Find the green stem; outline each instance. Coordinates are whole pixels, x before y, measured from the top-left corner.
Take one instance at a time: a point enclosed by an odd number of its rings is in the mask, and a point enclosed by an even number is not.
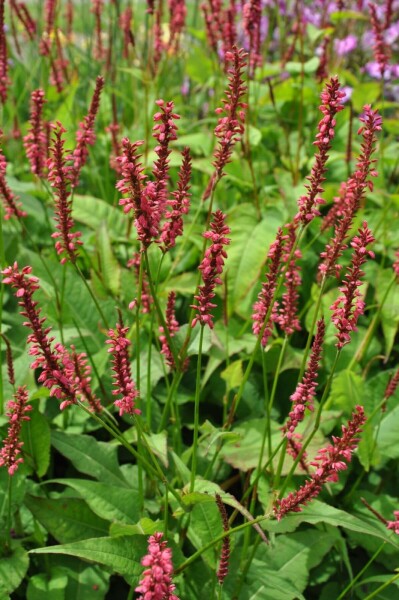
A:
[[[73,263],[74,266],[83,283],[92,299],[97,310],[102,320],[104,325],[107,330],[110,328],[107,320],[95,295],[93,291],[86,280],[80,268],[77,264],[78,263]]]
[[[205,326],[201,324],[198,355],[196,381],[194,415],[194,431],[192,451],[191,482],[190,480],[190,492],[194,491],[195,480],[196,476],[197,466],[198,439],[199,425],[199,405],[200,401],[201,379],[201,372],[202,352],[204,329]]]
[[[176,575],[183,571],[205,552],[209,549],[216,545],[226,537],[232,535],[241,531],[256,524],[268,519],[270,515],[262,515],[251,521],[248,521],[235,527],[225,531],[211,541],[206,544],[192,555],[178,567],[175,571]]]
[[[304,351],[300,370],[298,378],[298,383],[302,380],[306,367],[314,332],[320,308],[322,302],[323,294],[327,278],[323,277],[320,287],[319,295],[317,300],[311,325],[310,327],[306,345]]]
[[[352,589],[354,585],[367,570],[377,557],[383,549],[386,543],[384,541],[381,545],[369,560],[366,564],[353,579],[348,585],[341,593],[336,600],[342,600],[348,592]]]
[[[399,573],[393,577],[388,581],[383,584],[373,592],[363,599],[365,600],[370,600],[375,597],[382,591],[390,585],[399,578]]]
[[[352,370],[355,364],[358,364],[363,358],[373,338],[375,331],[380,319],[383,307],[388,297],[390,291],[393,285],[397,280],[396,273],[390,281],[380,304],[372,320],[359,348],[353,357],[347,368],[348,370]]]

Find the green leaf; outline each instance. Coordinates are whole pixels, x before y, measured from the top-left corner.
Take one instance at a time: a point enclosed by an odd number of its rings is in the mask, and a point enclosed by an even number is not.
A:
[[[121,209],[115,207],[107,203],[103,200],[90,196],[78,195],[74,195],[72,215],[75,221],[82,223],[97,232],[102,223],[105,223],[111,239],[120,238],[125,238],[127,224],[126,217]]]
[[[388,531],[357,517],[346,512],[316,500],[315,500],[308,506],[303,508],[302,512],[295,514],[288,514],[279,522],[270,520],[262,523],[262,527],[272,532],[279,533],[285,533],[294,531],[303,522],[314,524],[323,523],[327,523],[336,527],[342,527],[346,529],[379,538],[397,547]]]
[[[103,221],[98,228],[96,238],[96,245],[98,256],[98,266],[101,276],[101,280],[106,289],[110,291],[113,295],[118,296],[120,292],[121,278],[121,271],[120,266],[113,253],[107,224]]]
[[[385,340],[385,354],[387,359],[392,349],[399,324],[399,286],[395,283],[393,284],[388,293],[388,287],[392,281],[393,275],[391,269],[378,270],[376,285],[376,294],[377,300],[380,304],[384,302],[381,311],[381,322]]]
[[[66,591],[66,600],[100,600],[104,599],[108,590],[109,580],[109,574],[105,572],[103,568],[96,566],[88,566],[85,562],[72,558],[67,559],[64,555],[62,558],[62,568],[68,577],[68,585]],[[72,568],[67,565],[68,561],[75,563]]]
[[[81,435],[67,434],[61,431],[53,431],[51,436],[52,444],[62,455],[69,459],[77,470],[93,477],[109,485],[115,485],[130,488],[124,477],[119,467],[117,460],[117,446],[113,446],[105,443],[99,442],[94,438],[86,435]]]
[[[139,508],[140,504],[138,488],[137,487],[129,489],[122,487],[89,480],[79,479],[57,479],[46,482],[49,483],[57,483],[68,486],[78,492],[86,502],[93,512],[100,517],[109,521],[119,521],[122,523],[134,523],[140,518],[140,512]]]
[[[27,590],[27,600],[64,600],[68,581],[68,576],[59,569],[54,569],[49,579],[46,574],[38,574],[29,578]]]
[[[394,459],[399,458],[399,438],[398,434],[399,428],[399,406],[396,406],[391,412],[385,415],[379,428],[378,437],[378,447],[382,456],[387,458]]]
[[[64,543],[96,537],[101,537],[108,533],[108,522],[98,517],[87,505],[82,499],[66,497],[56,499],[36,497],[28,494],[24,502],[33,515],[57,541]]]
[[[331,533],[327,534],[318,530],[308,528],[306,531],[297,532],[287,536],[283,535],[277,537],[276,541],[267,546],[263,545],[260,546],[255,556],[265,562],[267,567],[271,569],[283,578],[291,581],[300,592],[304,591],[307,585],[310,570],[318,565],[336,541],[337,537]]]
[[[241,360],[236,360],[229,364],[229,366],[221,372],[220,377],[226,381],[227,389],[231,390],[240,386],[243,376],[243,367],[242,369],[243,361]]]
[[[50,461],[50,448],[51,444],[50,435],[50,429],[47,418],[39,412],[37,408],[29,413],[30,420],[23,423],[21,434],[21,439],[24,443],[23,452],[27,455],[26,460],[27,465],[32,466],[37,475],[41,478],[46,474]]]
[[[223,532],[220,514],[214,499],[213,502],[204,504],[202,503],[194,505],[190,518],[190,524],[188,528],[187,535],[189,539],[196,549],[199,549],[206,544],[220,535]],[[218,558],[220,553],[218,547],[213,547],[204,552],[202,556],[206,563],[212,568],[216,568]]]
[[[281,217],[273,210],[259,223],[254,207],[247,204],[240,204],[229,213],[227,221],[230,228],[232,242],[227,251],[228,255],[225,268],[227,275],[229,292],[228,296],[230,313],[238,310],[241,314],[251,298],[250,293],[253,286],[258,280],[267,257],[269,247],[276,235],[278,227],[281,223]],[[244,307],[241,305],[245,299]]]
[[[329,409],[335,410],[340,409],[347,415],[350,415],[356,405],[363,404],[364,392],[364,382],[362,377],[350,370],[342,370],[333,379],[329,396],[326,405]]]
[[[158,531],[160,527],[159,523],[157,523],[148,518],[142,518],[137,524],[133,525],[129,525],[121,523],[112,523],[109,532],[112,537],[124,535],[151,535]]]
[[[12,542],[10,554],[4,555],[0,555],[0,597],[10,594],[18,587],[24,578],[27,572],[29,564],[29,559],[28,555],[22,546],[18,543]]]
[[[63,545],[53,546],[31,550],[30,554],[61,554],[78,557],[93,562],[101,564],[109,568],[114,572],[132,577],[136,577],[142,573],[141,559],[146,554],[147,548],[147,539],[145,536],[135,535],[136,536],[106,537],[94,538]]]

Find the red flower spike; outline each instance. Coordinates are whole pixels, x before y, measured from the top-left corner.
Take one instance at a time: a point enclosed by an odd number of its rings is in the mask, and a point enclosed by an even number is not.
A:
[[[307,482],[296,491],[289,494],[284,498],[277,501],[274,511],[276,518],[280,521],[288,512],[301,512],[302,506],[307,504],[320,494],[323,485],[329,482],[334,482],[338,481],[338,472],[347,469],[347,462],[351,461],[352,455],[357,446],[359,440],[358,436],[366,420],[363,407],[357,405],[347,426],[342,426],[343,435],[340,437],[333,436],[333,444],[321,449],[315,459],[311,464],[316,467],[315,472]]]
[[[123,322],[116,323],[116,329],[110,329],[108,332],[109,339],[105,342],[110,345],[108,352],[113,356],[114,388],[112,394],[116,396],[121,394],[122,398],[114,402],[115,406],[119,408],[119,413],[121,417],[125,413],[131,415],[140,414],[140,410],[136,408],[136,399],[140,396],[132,379],[128,348],[131,342],[127,339],[126,335],[130,328],[123,326]]]
[[[389,47],[384,40],[383,27],[378,18],[377,13],[376,5],[370,2],[368,5],[370,12],[371,23],[375,40],[373,47],[375,59],[379,66],[381,77],[384,78],[385,71],[391,55]]]
[[[217,577],[220,585],[222,585],[225,579],[228,574],[229,567],[230,553],[230,536],[223,537],[221,555],[218,569],[217,573]],[[229,531],[229,527],[227,511],[225,506],[220,495],[216,493],[216,503],[221,516],[223,529],[225,532]]]
[[[283,427],[283,431],[288,439],[291,439],[299,423],[303,421],[306,409],[313,411],[313,405],[317,384],[317,379],[325,332],[325,323],[323,318],[317,322],[317,332],[313,343],[310,357],[306,372],[301,383],[298,384],[295,391],[290,397],[293,406],[289,414],[288,421]]]
[[[277,286],[277,279],[279,274],[284,244],[288,236],[283,235],[282,229],[278,229],[276,240],[271,244],[268,255],[270,262],[269,270],[266,276],[266,281],[263,283],[261,292],[258,295],[258,300],[254,303],[252,317],[253,321],[252,330],[257,337],[264,327],[261,343],[265,347],[272,332],[271,322],[278,319],[277,303],[274,303],[271,314],[265,327],[265,320],[270,309]]]
[[[173,199],[167,201],[170,209],[165,212],[165,217],[166,221],[163,226],[160,238],[161,246],[164,252],[175,246],[176,238],[182,235],[183,231],[183,221],[182,216],[188,213],[190,205],[190,185],[192,169],[190,152],[189,148],[185,148],[182,153],[183,159],[182,165],[179,172],[177,187],[177,191],[172,192]]]
[[[4,11],[4,0],[0,0],[0,100],[4,105],[7,99],[8,88],[10,84],[10,79],[8,75],[8,61],[7,44],[5,32]]]
[[[6,175],[7,163],[4,155],[0,148],[0,196],[3,202],[5,212],[4,219],[7,220],[14,216],[19,219],[28,215],[25,211],[21,210],[21,204],[19,201],[19,197],[15,196],[8,186],[6,179]],[[0,129],[0,140],[2,136],[2,132]]]
[[[43,177],[47,158],[47,151],[46,144],[47,140],[43,120],[43,108],[46,101],[44,91],[40,89],[32,91],[31,98],[30,121],[30,128],[29,132],[24,138],[24,145],[28,159],[30,163],[32,173],[39,177]]]
[[[301,330],[300,323],[298,317],[298,302],[299,296],[298,289],[301,283],[300,268],[296,262],[302,257],[300,250],[296,248],[289,262],[285,272],[284,283],[286,290],[282,297],[281,306],[277,314],[273,315],[275,320],[283,331],[288,335]],[[289,259],[296,240],[295,224],[288,224],[287,242],[284,249],[284,253],[282,257],[282,261],[285,265]]]
[[[381,131],[382,119],[377,110],[373,111],[368,104],[363,109],[363,113],[359,120],[364,124],[359,130],[363,137],[360,156],[357,161],[355,172],[346,183],[341,185],[339,196],[335,199],[335,203],[325,218],[321,229],[325,229],[336,221],[334,236],[320,256],[322,260],[319,266],[319,276],[328,276],[335,273],[338,278],[341,268],[337,261],[347,247],[346,239],[352,225],[353,219],[358,210],[367,188],[372,189],[372,182],[367,178],[378,176],[375,167],[376,160],[371,158],[375,150],[376,139],[376,132]]]
[[[243,26],[249,41],[249,60],[251,77],[253,78],[256,67],[261,66],[262,62],[261,49],[261,28],[262,8],[262,4],[261,0],[248,0],[243,7]]]
[[[368,256],[374,259],[374,252],[367,250],[367,246],[375,241],[375,240],[365,221],[351,243],[354,250],[351,265],[348,270],[345,278],[343,282],[343,286],[339,288],[341,294],[335,302],[329,307],[333,311],[332,320],[338,331],[337,336],[338,342],[336,345],[338,349],[342,349],[343,346],[350,342],[350,333],[357,330],[357,323],[359,316],[363,314],[365,305],[360,293],[359,288],[361,284],[361,278],[364,274],[360,267],[366,262]]]
[[[172,290],[168,296],[165,321],[167,326],[170,337],[174,337],[180,328],[179,324],[176,319],[175,314],[175,306],[176,294]],[[163,326],[159,326],[159,330],[161,334],[159,338],[161,345],[161,354],[165,355],[165,360],[169,367],[174,368],[175,365],[173,355],[168,343],[168,339],[164,334],[164,330]]]
[[[71,156],[65,154],[64,146],[65,142],[62,136],[66,131],[59,121],[54,127],[54,135],[52,147],[50,151],[51,157],[47,160],[48,172],[48,179],[51,186],[55,188],[55,219],[57,232],[51,235],[57,240],[55,246],[57,253],[62,256],[60,263],[65,264],[68,260],[74,264],[78,256],[77,249],[83,242],[79,239],[82,233],[71,231],[74,226],[74,222],[72,218],[72,207],[68,187],[73,176],[71,167],[66,165]]]
[[[155,185],[153,194],[156,199],[157,212],[160,218],[165,209],[167,201],[167,184],[169,177],[169,157],[171,152],[170,143],[177,139],[177,127],[174,121],[180,119],[179,115],[173,112],[174,106],[174,102],[166,102],[161,99],[155,102],[161,110],[154,115],[153,119],[155,123],[152,136],[157,140],[158,144],[154,150],[158,157],[153,166],[153,173]]]
[[[17,263],[1,271],[5,277],[2,283],[11,285],[16,291],[15,295],[19,300],[19,304],[22,308],[21,315],[28,319],[23,323],[33,331],[27,338],[27,343],[31,345],[28,353],[35,358],[30,369],[40,368],[42,371],[37,380],[50,390],[50,395],[61,401],[61,409],[81,401],[87,400],[93,410],[100,410],[99,402],[91,391],[89,386],[90,378],[90,368],[87,362],[85,353],[74,355],[74,349],[71,357],[62,344],[58,343],[53,343],[55,338],[49,336],[52,328],[44,326],[46,319],[40,316],[40,310],[37,306],[37,302],[33,300],[33,294],[39,287],[37,278],[30,275],[32,271],[31,267],[27,266],[19,270]]]
[[[335,115],[343,109],[342,100],[345,95],[340,89],[340,84],[337,77],[332,77],[321,94],[322,103],[320,109],[324,116],[318,124],[318,131],[314,145],[318,146],[318,151],[315,157],[315,163],[312,168],[310,176],[306,179],[311,183],[306,185],[307,193],[299,198],[298,203],[299,210],[295,218],[295,222],[300,222],[304,225],[308,224],[314,217],[320,214],[317,206],[325,202],[320,195],[324,190],[321,185],[325,180],[326,164],[332,140],[335,134],[334,130],[336,123]]]
[[[167,547],[167,542],[162,540],[163,534],[158,532],[149,537],[148,546],[148,554],[144,556],[141,563],[145,568],[139,584],[134,590],[140,594],[136,600],[180,600],[174,593],[175,587],[172,581],[173,566],[171,549]]]
[[[394,511],[395,521],[387,521],[387,527],[388,529],[393,531],[397,534],[399,535],[399,511]]]
[[[226,237],[230,232],[230,228],[224,224],[226,216],[219,209],[214,213],[212,213],[213,219],[210,225],[210,231],[205,232],[202,236],[212,241],[211,246],[205,251],[205,255],[203,260],[198,268],[202,273],[203,285],[199,286],[198,293],[194,298],[198,301],[198,305],[191,305],[198,313],[193,320],[191,326],[194,327],[198,321],[203,325],[207,325],[212,329],[214,325],[211,311],[216,305],[211,302],[215,295],[214,290],[217,285],[221,285],[222,281],[220,277],[223,271],[224,261],[227,257],[227,254],[223,247],[229,244],[230,240]]]
[[[186,20],[187,13],[187,9],[185,0],[168,0],[169,11],[170,17],[169,23],[170,35],[168,46],[176,52],[178,50],[179,46],[180,35],[184,29]]]
[[[233,47],[232,51],[226,53],[225,58],[227,62],[232,63],[232,67],[228,69],[229,77],[229,81],[228,88],[225,93],[227,99],[223,99],[224,108],[217,108],[215,112],[219,114],[225,113],[225,116],[220,118],[214,132],[215,136],[220,140],[214,153],[215,161],[212,163],[215,168],[215,172],[212,176],[203,196],[203,200],[206,200],[211,194],[216,184],[224,175],[223,171],[225,166],[230,162],[234,146],[241,138],[244,132],[245,110],[248,105],[241,100],[247,91],[247,87],[244,82],[242,77],[244,69],[246,65],[245,59],[247,55],[244,50]]]
[[[98,76],[96,80],[96,84],[95,88],[87,116],[85,116],[83,122],[80,123],[76,136],[76,146],[72,155],[73,165],[73,169],[71,177],[71,186],[76,187],[79,182],[79,175],[82,168],[87,161],[88,155],[88,146],[93,146],[96,138],[94,131],[94,123],[99,109],[101,92],[104,86],[104,79],[102,76]]]
[[[10,476],[14,475],[18,468],[19,464],[23,463],[23,459],[20,455],[23,444],[20,440],[20,434],[23,421],[29,421],[30,417],[25,414],[32,410],[32,406],[28,404],[28,393],[25,386],[19,386],[14,396],[14,400],[10,401],[7,406],[8,411],[6,414],[9,420],[8,434],[6,438],[3,442],[3,446],[0,450],[0,467],[5,466]]]

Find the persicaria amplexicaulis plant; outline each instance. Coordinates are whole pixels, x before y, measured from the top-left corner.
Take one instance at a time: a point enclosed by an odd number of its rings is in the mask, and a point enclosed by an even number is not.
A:
[[[396,588],[389,571],[397,552],[398,501],[391,477],[399,458],[394,435],[399,378],[396,309],[399,278],[396,120],[399,106],[395,81],[398,43],[397,0],[369,8],[367,1],[278,3],[265,0],[202,0],[202,6],[185,0],[76,2],[0,0],[0,96],[4,133],[0,155],[0,192],[3,220],[0,235],[0,261],[4,279],[0,342],[3,364],[0,397],[0,561],[17,567],[0,570],[0,590],[16,600],[54,590],[72,596],[84,548],[82,583],[93,597],[137,597],[141,600],[268,597],[308,598],[380,597],[380,580],[394,598]],[[385,514],[361,519],[357,501],[364,496]],[[346,541],[346,572],[341,567],[339,536]],[[295,572],[286,567],[295,552]]]
[[[72,212],[71,193],[69,188],[74,177],[71,166],[67,164],[70,157],[66,152],[64,147],[65,143],[63,135],[66,131],[59,121],[54,127],[54,132],[53,143],[50,151],[51,155],[47,162],[48,170],[48,179],[52,187],[55,188],[55,216],[57,232],[52,234],[52,237],[56,239],[55,247],[58,254],[62,257],[60,261],[62,265],[69,261],[75,264],[78,254],[78,247],[83,243],[80,239],[81,235],[80,231],[73,232],[74,222],[72,216]]]
[[[202,234],[205,238],[211,240],[211,245],[206,249],[204,258],[199,267],[201,274],[203,283],[198,289],[198,294],[194,296],[198,303],[192,306],[198,313],[194,318],[191,325],[193,328],[198,322],[202,325],[207,325],[212,329],[214,325],[212,311],[216,306],[212,301],[215,296],[215,287],[222,284],[221,275],[223,271],[224,261],[228,257],[224,247],[230,243],[230,239],[226,237],[230,232],[230,228],[225,224],[225,215],[219,210],[212,214],[213,219],[210,225],[210,230]]]
[[[342,426],[342,437],[337,437],[333,436],[333,444],[326,447],[320,450],[315,459],[311,464],[316,468],[310,479],[297,490],[288,494],[285,498],[278,500],[274,510],[276,518],[279,520],[285,516],[288,512],[300,512],[303,506],[307,504],[321,493],[323,486],[329,482],[336,482],[340,471],[347,469],[347,463],[351,461],[353,453],[357,446],[359,439],[358,437],[366,420],[362,406],[357,406],[347,426]]]
[[[0,467],[4,466],[7,468],[9,475],[14,475],[19,466],[23,461],[21,454],[23,443],[20,439],[20,434],[23,421],[30,421],[28,414],[32,410],[32,406],[28,402],[28,393],[26,387],[19,386],[13,400],[9,401],[7,408],[8,408],[7,416],[9,420],[8,435],[4,440],[2,448],[0,450]]]
[[[342,349],[343,346],[350,342],[350,333],[357,330],[357,321],[364,311],[365,305],[362,295],[359,289],[361,285],[361,278],[364,274],[361,268],[366,261],[368,257],[374,258],[374,252],[366,248],[375,241],[373,236],[365,221],[352,241],[351,245],[353,249],[352,261],[340,290],[341,294],[331,307],[333,313],[332,320],[338,330],[337,337],[338,341],[336,345],[338,349]]]

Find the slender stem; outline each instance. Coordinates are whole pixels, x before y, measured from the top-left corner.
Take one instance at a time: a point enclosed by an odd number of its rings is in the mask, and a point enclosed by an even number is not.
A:
[[[394,275],[389,283],[381,302],[372,320],[359,348],[352,358],[352,359],[347,368],[348,370],[352,370],[354,366],[360,362],[363,358],[373,338],[375,330],[378,325],[381,315],[383,307],[387,299],[393,285],[397,279],[396,275]]]
[[[198,439],[199,425],[199,406],[200,400],[201,378],[201,372],[202,352],[204,329],[205,326],[201,324],[197,365],[197,367],[195,397],[194,412],[194,431],[192,451],[191,482],[190,480],[190,492],[194,491],[195,480],[196,476],[197,466]]]
[[[322,304],[323,293],[325,288],[326,280],[325,276],[323,278],[320,287],[319,295],[317,301],[314,311],[312,322],[309,331],[307,341],[304,351],[300,370],[298,378],[298,382],[301,381],[304,374],[309,354],[314,332],[316,325],[321,304]]]
[[[235,527],[225,531],[206,544],[192,555],[185,561],[175,570],[175,574],[179,574],[183,571],[206,551],[216,545],[226,537],[244,530],[248,527],[252,526],[265,520],[269,519],[269,515],[263,515],[258,517],[251,521],[248,521]]]
[[[74,266],[77,272],[86,288],[92,299],[101,318],[106,329],[108,330],[109,329],[109,325],[107,320],[97,299],[93,291],[89,285],[80,268],[77,264],[78,263],[73,263]]]
[[[179,357],[174,344],[173,339],[171,336],[164,317],[163,312],[160,306],[156,291],[151,275],[150,266],[147,252],[145,249],[144,255],[147,274],[148,280],[150,287],[151,292],[157,312],[159,319],[164,330],[164,333],[173,356],[174,361],[176,366],[178,366],[180,362]]]
[[[179,495],[176,491],[168,482],[156,458],[153,454],[144,436],[143,435],[143,440],[151,456],[155,466],[152,465],[144,456],[140,456],[138,452],[125,438],[122,433],[117,431],[103,420],[99,415],[91,411],[82,403],[78,400],[77,404],[88,414],[98,422],[116,439],[132,454],[137,461],[141,461],[142,463],[149,472],[157,478],[161,480],[163,484],[167,487],[169,491],[175,498],[181,507],[186,511],[186,508]],[[138,422],[136,419],[136,426]]]
[[[365,600],[370,600],[375,597],[382,591],[390,585],[399,578],[399,573],[393,577],[388,581],[383,584],[379,587],[373,592],[363,599]]]
[[[3,212],[1,209],[0,212],[0,271],[6,267],[5,262],[4,244],[3,237]],[[3,279],[1,279],[0,286],[0,333],[2,329],[2,319],[3,297],[3,290],[4,288]],[[3,379],[4,378],[0,377],[0,415],[2,415],[4,411],[4,398],[3,383]],[[0,335],[0,357],[2,352],[2,336]]]
[[[345,588],[338,597],[337,600],[342,600],[349,591],[354,587],[354,585],[367,570],[377,557],[386,545],[386,542],[383,542],[381,545],[365,565],[359,572]]]

